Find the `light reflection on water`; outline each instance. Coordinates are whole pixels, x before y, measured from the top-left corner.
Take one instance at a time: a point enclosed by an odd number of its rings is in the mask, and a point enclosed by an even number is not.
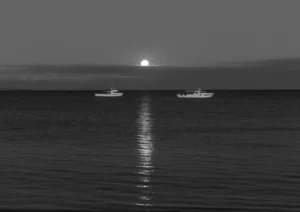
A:
[[[137,186],[141,191],[137,205],[147,207],[153,206],[151,203],[151,174],[154,168],[153,166],[152,157],[154,149],[153,138],[152,127],[153,123],[152,122],[150,101],[151,101],[149,96],[145,96],[142,100],[139,111],[137,123],[138,125],[138,133],[137,137],[138,145],[137,149],[139,154],[139,161],[137,165],[139,178],[139,182]]]

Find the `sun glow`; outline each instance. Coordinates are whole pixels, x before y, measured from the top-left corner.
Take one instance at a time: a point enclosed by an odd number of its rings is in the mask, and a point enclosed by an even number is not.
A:
[[[140,64],[142,66],[149,66],[149,61],[147,60],[142,60]]]

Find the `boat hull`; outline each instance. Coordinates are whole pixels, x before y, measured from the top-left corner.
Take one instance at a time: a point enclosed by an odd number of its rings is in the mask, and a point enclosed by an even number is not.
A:
[[[94,95],[96,96],[94,97],[119,97],[123,96],[123,93],[108,94],[103,94],[99,93]]]
[[[215,94],[211,93],[206,93],[204,94],[197,95],[191,94],[177,94],[177,97],[180,98],[210,98]]]

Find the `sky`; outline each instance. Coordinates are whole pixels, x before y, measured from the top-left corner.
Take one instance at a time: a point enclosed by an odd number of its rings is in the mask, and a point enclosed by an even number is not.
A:
[[[149,59],[153,65],[171,65],[194,66],[219,63],[225,61],[235,61],[270,58],[293,57],[300,57],[300,28],[298,27],[300,1],[295,0],[173,0],[0,0],[0,24],[1,28],[0,45],[0,63],[5,64],[97,64],[134,65],[144,58]]]
[[[276,69],[276,78],[270,77],[269,68],[260,71],[242,72],[235,68],[229,74],[228,69],[208,72],[203,70],[195,72],[177,69],[171,73],[165,69],[148,69],[148,71],[100,69],[81,67],[80,71],[56,67],[52,69],[46,68],[25,68],[21,65],[47,64],[54,65],[78,64],[85,65],[138,65],[142,59],[148,59],[151,65],[194,67],[215,66],[230,64],[230,66],[248,61],[289,58],[300,58],[300,30],[298,26],[300,0],[115,0],[0,0],[0,25],[1,29],[0,40],[0,88],[71,89],[94,89],[107,88],[109,83],[116,82],[120,89],[125,88],[132,89],[136,88],[153,89],[167,88],[174,89],[183,88],[190,86],[213,88],[291,88],[300,87],[293,79],[297,79],[297,72],[289,73],[286,77],[285,68]],[[5,65],[19,65],[16,67],[9,67]]]

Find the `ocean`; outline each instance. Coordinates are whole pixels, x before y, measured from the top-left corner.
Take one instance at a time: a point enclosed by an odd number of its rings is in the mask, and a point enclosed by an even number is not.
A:
[[[300,91],[214,91],[215,95],[210,99],[180,99],[176,97],[176,91],[124,91],[124,96],[119,98],[96,98],[93,91],[80,92],[40,91],[1,91],[0,99],[0,210],[8,210],[131,211],[300,211]]]

